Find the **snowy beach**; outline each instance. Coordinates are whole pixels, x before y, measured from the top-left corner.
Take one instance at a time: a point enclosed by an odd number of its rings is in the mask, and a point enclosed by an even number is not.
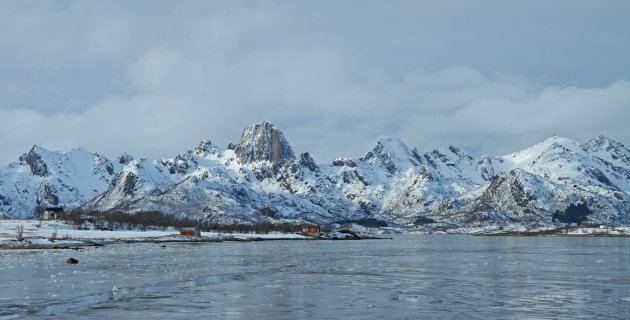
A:
[[[201,236],[186,236],[180,235],[180,231],[174,228],[156,229],[149,228],[142,230],[138,228],[127,230],[98,230],[91,228],[84,230],[58,220],[34,220],[2,219],[0,223],[0,248],[10,249],[15,248],[23,249],[34,248],[65,248],[88,245],[98,245],[110,243],[129,242],[199,242],[222,241],[245,241],[268,240],[304,240],[313,238],[300,234],[271,232],[266,234],[242,233],[201,232]],[[19,227],[23,227],[21,242],[18,238],[18,231]]]

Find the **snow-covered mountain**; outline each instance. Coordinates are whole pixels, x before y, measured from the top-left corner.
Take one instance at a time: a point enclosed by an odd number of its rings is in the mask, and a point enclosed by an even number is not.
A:
[[[536,145],[521,151],[499,157],[481,157],[477,167],[485,179],[490,178],[489,184],[481,184],[474,190],[469,193],[465,201],[456,201],[455,205],[444,209],[427,213],[433,219],[456,225],[474,226],[519,224],[523,226],[534,228],[552,224],[552,214],[557,211],[563,212],[570,204],[585,204],[592,212],[588,221],[599,223],[628,224],[630,213],[630,191],[627,158],[630,153],[623,145],[603,137],[599,137],[583,144],[564,138],[554,136]]]
[[[422,225],[428,228],[447,228],[516,225],[538,227],[551,225],[553,212],[565,210],[570,204],[586,204],[593,213],[587,218],[593,222],[629,224],[630,198],[630,151],[621,144],[601,136],[583,144],[555,136],[527,149],[503,156],[484,156],[476,159],[454,146],[423,152],[406,145],[397,138],[382,139],[360,159],[338,158],[329,164],[316,164],[307,152],[296,156],[282,132],[266,121],[245,129],[238,143],[223,149],[204,139],[197,147],[170,159],[135,159],[124,154],[114,162],[80,149],[64,154],[49,152],[37,147],[0,172],[0,209],[6,217],[30,217],[36,204],[61,205],[98,211],[121,210],[128,212],[151,210],[220,222],[298,219],[322,223],[370,218],[406,226]]]
[[[363,218],[369,213],[347,200],[344,195],[324,174],[307,152],[296,158],[291,147],[281,132],[267,121],[246,128],[238,144],[222,150],[205,140],[196,148],[174,158],[153,160],[144,159],[132,161],[118,173],[107,190],[84,205],[82,209],[99,211],[120,210],[131,212],[157,210],[190,217],[197,217],[223,223],[237,221],[259,221],[283,219],[300,219],[324,222],[330,222],[342,219]]]
[[[29,152],[22,155],[17,162],[12,163],[6,168],[0,169],[0,217],[27,218],[35,216],[35,207],[39,205],[46,206],[59,206],[76,207],[93,198],[103,192],[111,182],[116,172],[120,170],[124,163],[113,162],[97,153],[91,153],[83,149],[75,149],[67,153],[53,152],[44,149],[38,146],[33,146]]]

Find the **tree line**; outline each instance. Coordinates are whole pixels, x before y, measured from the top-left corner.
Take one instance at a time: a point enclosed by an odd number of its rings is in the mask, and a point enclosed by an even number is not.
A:
[[[177,228],[198,228],[202,231],[208,232],[212,231],[230,233],[252,233],[265,234],[273,231],[287,233],[300,232],[302,226],[296,223],[286,222],[277,223],[265,222],[253,224],[240,223],[228,224],[223,224],[167,214],[157,211],[143,211],[131,214],[122,211],[100,212],[84,212],[82,209],[78,208],[64,214],[62,219],[79,227],[85,227],[86,223],[92,224],[96,229],[102,230],[138,229],[145,230],[151,228],[165,229],[170,227]]]
[[[578,205],[571,204],[563,211],[557,211],[553,213],[552,218],[553,221],[558,221],[564,223],[575,223],[579,225],[588,220],[588,216],[592,213],[590,209],[583,203],[576,204]]]

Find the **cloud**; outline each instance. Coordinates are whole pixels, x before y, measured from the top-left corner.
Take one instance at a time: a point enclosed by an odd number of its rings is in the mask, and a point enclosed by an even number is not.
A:
[[[601,88],[552,87],[535,90],[520,82],[504,82],[490,79],[467,67],[456,67],[433,73],[414,72],[397,83],[380,83],[370,78],[364,85],[356,84],[328,86],[326,81],[302,81],[302,76],[274,67],[274,73],[284,75],[271,81],[280,89],[266,90],[269,79],[264,72],[258,76],[253,75],[246,82],[227,81],[221,86],[208,87],[206,94],[186,96],[186,87],[195,87],[197,79],[191,84],[168,70],[185,70],[190,62],[186,59],[149,55],[137,62],[138,71],[149,64],[151,72],[134,74],[131,82],[144,92],[127,97],[118,96],[105,99],[84,113],[47,116],[30,110],[2,111],[0,125],[3,137],[8,137],[23,150],[7,150],[5,162],[24,151],[26,146],[35,142],[49,148],[65,150],[78,146],[112,155],[126,151],[142,156],[171,157],[192,147],[204,137],[222,146],[238,140],[242,127],[268,118],[283,130],[297,152],[309,151],[320,161],[328,161],[335,156],[359,156],[368,151],[379,136],[398,136],[410,145],[426,149],[453,144],[476,153],[500,154],[515,151],[557,133],[575,139],[584,140],[603,133],[624,142],[630,140],[630,131],[625,120],[630,118],[630,82],[621,80]],[[226,74],[221,72],[216,75],[208,74],[203,82],[219,83]],[[324,68],[323,79],[336,79],[334,68]],[[171,82],[180,82],[176,91],[162,91]],[[306,84],[320,88],[315,95]],[[249,68],[251,60],[244,63]]]
[[[267,119],[284,131],[296,152],[309,151],[319,162],[328,162],[335,156],[359,156],[371,149],[378,136],[398,136],[410,145],[425,149],[452,144],[474,153],[502,154],[526,147],[556,133],[580,141],[603,133],[623,143],[630,141],[630,130],[623,120],[629,118],[630,84],[619,75],[628,69],[624,53],[630,54],[625,38],[630,27],[614,8],[590,10],[608,22],[589,16],[589,5],[581,4],[562,11],[562,3],[547,4],[545,10],[519,5],[501,10],[489,5],[465,9],[435,3],[401,2],[391,5],[376,3],[358,8],[349,4],[326,5],[271,2],[231,4],[204,2],[165,2],[135,3],[71,1],[66,6],[0,3],[0,46],[7,49],[0,52],[0,105],[1,165],[14,161],[34,143],[58,151],[80,146],[112,157],[124,151],[138,156],[171,157],[193,147],[204,137],[223,147],[237,141],[244,126]],[[537,17],[537,24],[526,23],[527,28],[509,21],[526,21]]]

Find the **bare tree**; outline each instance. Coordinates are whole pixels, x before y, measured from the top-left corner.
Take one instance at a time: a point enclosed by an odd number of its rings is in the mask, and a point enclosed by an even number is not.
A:
[[[22,242],[24,239],[24,226],[21,224],[16,227],[16,237],[17,241]]]
[[[44,213],[46,208],[47,207],[43,205],[39,205],[35,207],[35,214],[39,219],[43,219],[44,217]]]
[[[51,235],[49,239],[52,243],[53,242],[56,240],[57,236],[57,228],[55,227],[52,234]]]

